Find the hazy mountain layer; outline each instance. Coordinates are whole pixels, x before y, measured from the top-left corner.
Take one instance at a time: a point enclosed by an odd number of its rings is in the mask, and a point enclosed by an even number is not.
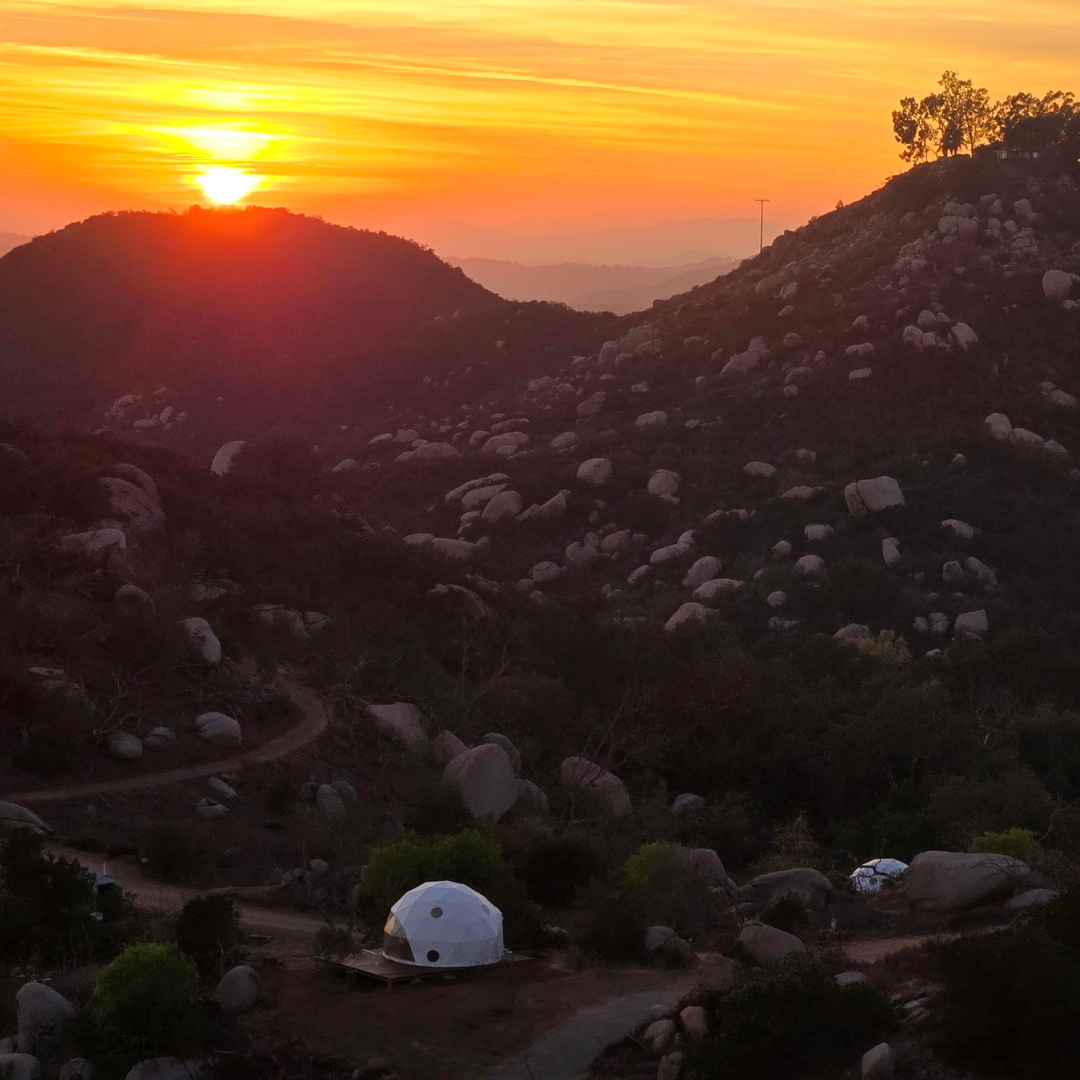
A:
[[[536,300],[560,302],[579,310],[609,311],[625,314],[646,309],[656,301],[705,283],[732,269],[738,261],[727,257],[714,257],[692,264],[671,267],[609,266],[575,263],[534,266],[498,260],[450,257],[447,261],[463,269],[468,276],[499,295],[512,300]]]

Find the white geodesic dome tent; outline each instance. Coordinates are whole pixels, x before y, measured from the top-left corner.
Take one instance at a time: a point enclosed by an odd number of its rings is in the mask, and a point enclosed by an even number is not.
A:
[[[487,898],[465,885],[449,881],[425,882],[404,894],[393,906],[384,928],[382,954],[388,959],[401,963],[434,968],[457,968],[496,964],[504,955],[502,913]]]
[[[855,891],[864,893],[877,892],[887,883],[899,879],[908,868],[908,864],[896,859],[886,858],[877,858],[862,864],[851,873],[849,880],[851,888]]]

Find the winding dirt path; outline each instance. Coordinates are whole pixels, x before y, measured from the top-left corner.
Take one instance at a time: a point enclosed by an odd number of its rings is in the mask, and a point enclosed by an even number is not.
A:
[[[20,805],[80,798],[158,787],[167,784],[199,779],[217,774],[224,769],[231,772],[253,765],[274,761],[295,752],[323,734],[328,724],[328,715],[325,707],[317,696],[290,680],[282,678],[279,685],[300,708],[302,719],[294,728],[254,750],[224,760],[133,777],[26,792],[11,793],[7,798]]]
[[[59,845],[47,845],[50,854],[77,861],[93,874],[105,870],[118,882],[126,894],[148,908],[169,912],[179,911],[188,900],[213,891],[235,896],[243,890],[221,889],[200,889],[162,882],[148,876],[138,863],[128,859],[105,858],[99,854],[91,854]],[[302,914],[286,907],[265,906],[238,899],[237,904],[243,928],[296,944],[309,942],[315,931],[324,925],[324,920]]]

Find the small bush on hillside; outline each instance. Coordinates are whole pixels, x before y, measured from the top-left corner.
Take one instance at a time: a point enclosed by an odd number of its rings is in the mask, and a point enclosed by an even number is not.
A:
[[[776,830],[771,850],[753,867],[755,874],[806,867],[821,869],[824,852],[815,839],[805,813],[800,813]]]
[[[411,807],[405,822],[407,828],[421,835],[448,835],[466,830],[475,820],[465,805],[458,789],[447,784],[437,784],[423,791]]]
[[[711,997],[706,1006],[713,1015],[711,1032],[688,1056],[692,1071],[706,1080],[772,1080],[778,1076],[819,1075],[823,1070],[844,1068],[854,1063],[865,1050],[879,1042],[896,1022],[895,1008],[881,992],[868,984],[840,987],[835,983],[832,970],[820,961],[800,958],[742,976],[734,989]]]
[[[193,1002],[198,989],[198,975],[195,963],[176,946],[143,943],[130,946],[101,973],[94,992],[92,1010],[94,1019],[111,1048],[117,1044],[129,1046],[146,1055],[175,1053],[183,1050],[190,1035],[193,1018]]]
[[[356,943],[348,929],[328,924],[319,928],[313,936],[311,944],[312,955],[318,958],[339,961],[356,951]]]
[[[72,772],[80,756],[72,739],[51,725],[35,724],[29,729],[26,739],[11,750],[11,761],[17,768],[41,777],[51,777]]]
[[[1077,901],[1075,896],[1055,914],[1034,921],[1022,930],[1010,930],[956,940],[943,948],[939,970],[943,988],[931,1014],[927,1032],[934,1049],[949,1064],[987,1076],[1007,1076],[1033,1080],[1064,1080],[1080,1074],[1080,1047],[1075,1034],[1080,1021],[1080,955],[1075,927]]]
[[[1038,863],[1043,852],[1031,829],[1013,828],[1002,832],[986,832],[976,837],[968,848],[971,853],[985,853],[1007,855],[1029,864]]]
[[[174,931],[176,942],[180,949],[195,962],[201,977],[205,980],[220,977],[223,971],[225,957],[229,950],[243,940],[237,906],[231,898],[219,893],[194,898],[185,903],[176,920]]]
[[[42,851],[42,839],[27,831],[18,831],[8,838],[0,852],[0,956],[9,961],[24,961],[36,955],[46,964],[85,962],[105,935],[106,928],[91,917],[95,904],[93,878],[78,862],[48,855]]]
[[[533,900],[544,905],[564,904],[572,900],[577,890],[587,884],[598,870],[599,856],[595,845],[587,836],[571,833],[558,837],[538,836],[529,843],[522,854],[518,872]]]
[[[987,779],[970,776],[952,776],[941,781],[931,792],[928,809],[929,816],[939,828],[942,841],[955,850],[965,850],[975,837],[987,833],[1003,833],[1014,828],[1046,831],[1057,804],[1032,772],[1024,769],[1012,769]]]
[[[649,913],[645,898],[613,886],[599,879],[593,879],[581,893],[581,904],[586,914],[577,936],[578,944],[588,952],[608,961],[619,963],[635,956],[641,951],[643,937],[650,923]]]
[[[165,880],[178,882],[198,877],[210,866],[213,859],[213,847],[206,838],[182,826],[167,823],[163,823],[145,828],[139,838],[139,847],[151,873]]]
[[[299,800],[298,792],[291,784],[283,780],[272,782],[267,791],[266,802],[267,813],[276,817],[288,817],[295,808]]]
[[[605,881],[592,881],[581,898],[587,913],[579,937],[583,948],[611,960],[624,960],[634,955],[640,948],[645,929],[651,925],[668,926],[684,937],[692,937],[702,932],[709,924],[716,902],[701,876],[690,864],[687,849],[675,844],[656,843],[644,845]]]

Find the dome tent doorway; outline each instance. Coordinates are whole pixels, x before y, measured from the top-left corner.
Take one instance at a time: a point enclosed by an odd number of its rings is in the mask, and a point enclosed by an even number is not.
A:
[[[487,898],[463,884],[449,881],[426,882],[404,894],[393,906],[384,928],[382,955],[388,960],[419,967],[447,969],[490,965],[502,961],[504,953],[502,913]]]

